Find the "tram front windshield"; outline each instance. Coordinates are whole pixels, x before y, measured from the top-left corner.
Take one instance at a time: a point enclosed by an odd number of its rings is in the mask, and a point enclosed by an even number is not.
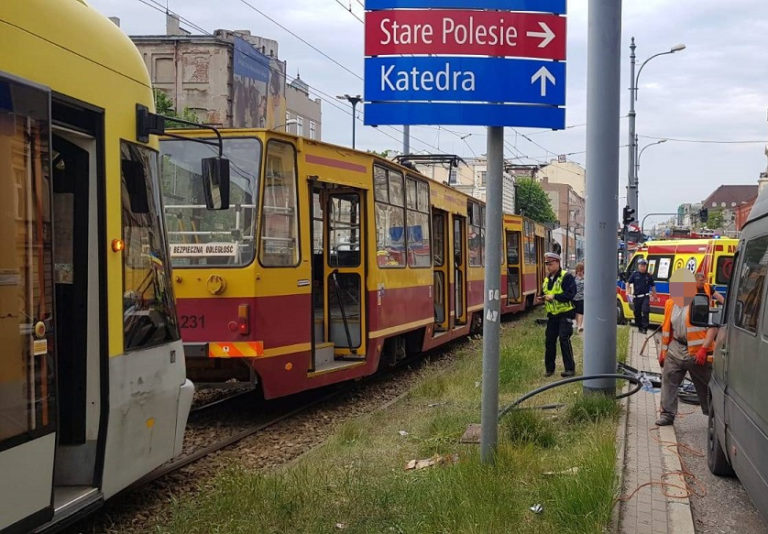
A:
[[[228,138],[223,140],[223,156],[230,160],[230,206],[228,210],[214,211],[206,209],[201,172],[201,160],[218,154],[218,144],[215,138],[200,141],[174,139],[161,141],[161,170],[166,222],[172,267],[229,266],[243,266],[253,262],[255,247],[255,227],[258,185],[262,146],[259,140],[254,138]]]

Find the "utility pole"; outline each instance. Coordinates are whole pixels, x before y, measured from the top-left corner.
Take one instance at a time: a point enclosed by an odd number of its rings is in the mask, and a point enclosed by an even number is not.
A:
[[[636,171],[636,165],[635,161],[637,153],[636,114],[635,108],[636,94],[636,77],[635,73],[636,65],[636,49],[635,38],[631,37],[630,52],[630,104],[628,116],[629,137],[628,142],[628,171],[627,194],[627,205],[637,213],[637,187],[635,171]]]
[[[502,207],[504,131],[503,127],[488,127],[487,142],[487,183],[485,259],[486,273],[484,285],[483,352],[482,397],[481,414],[481,460],[485,463],[492,463],[498,441],[499,365],[500,323],[500,294],[502,227]]]
[[[403,155],[408,155],[410,152],[410,125],[404,125],[403,132]]]
[[[351,103],[352,107],[352,149],[355,150],[356,140],[356,107],[362,100],[361,95],[351,96],[349,94],[346,94],[336,97],[341,100],[345,100]]]
[[[586,233],[590,238],[586,244],[586,275],[585,286],[591,288],[585,295],[585,320],[584,375],[616,373],[616,317],[615,294],[618,212],[618,182],[615,178],[619,175],[620,103],[621,24],[622,0],[589,0],[587,98],[587,167],[590,173],[587,188]],[[593,379],[584,382],[584,392],[614,393],[616,388],[614,379]]]

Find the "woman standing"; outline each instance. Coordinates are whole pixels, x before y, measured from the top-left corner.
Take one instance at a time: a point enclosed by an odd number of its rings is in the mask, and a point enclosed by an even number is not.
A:
[[[575,268],[576,294],[574,298],[574,305],[576,317],[576,325],[579,332],[583,332],[584,302],[584,262],[578,262]]]

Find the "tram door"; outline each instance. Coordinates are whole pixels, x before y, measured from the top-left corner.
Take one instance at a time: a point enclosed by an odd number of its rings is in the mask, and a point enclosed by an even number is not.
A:
[[[96,143],[94,138],[78,132],[57,128],[54,130],[52,166],[53,186],[52,202],[54,218],[53,230],[54,248],[53,255],[55,303],[55,329],[57,353],[57,376],[59,432],[55,470],[56,505],[63,504],[70,498],[98,485],[95,479],[100,419],[100,376],[99,329],[91,326],[99,324],[98,303],[99,292],[97,251],[98,247],[98,226],[96,204]]]
[[[434,333],[445,332],[449,327],[449,312],[448,308],[449,296],[449,280],[448,262],[446,257],[448,249],[447,230],[447,213],[441,210],[434,209],[432,216],[432,231],[433,271],[433,291],[435,324]]]
[[[466,266],[466,218],[454,215],[452,232],[453,238],[453,260],[454,282],[454,301],[455,325],[462,325],[466,324],[467,318],[467,312],[466,297],[467,293]]]
[[[521,303],[521,276],[520,253],[520,232],[512,231],[506,231],[506,252],[507,274],[507,304],[509,305]]]
[[[13,526],[18,531],[27,531],[49,520],[53,515],[52,494],[57,408],[55,390],[56,372],[53,331],[54,293],[52,275],[52,235],[49,127],[50,92],[0,78],[0,94],[7,95],[0,117],[0,241],[4,249],[0,257],[0,431],[0,485],[5,490],[0,501],[0,530]]]
[[[313,364],[314,371],[336,366],[338,361],[364,359],[366,351],[364,336],[366,330],[365,289],[365,231],[362,222],[365,216],[364,191],[351,188],[335,188],[328,185],[319,184],[313,186],[313,280],[313,304],[315,316],[315,356]],[[322,321],[318,320],[322,308]]]

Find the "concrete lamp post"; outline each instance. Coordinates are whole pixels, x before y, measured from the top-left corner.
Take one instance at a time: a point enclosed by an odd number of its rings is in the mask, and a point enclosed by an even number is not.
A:
[[[352,149],[355,149],[356,123],[356,106],[362,101],[362,97],[360,95],[352,96],[348,94],[344,94],[336,97],[341,100],[345,100],[351,103],[352,107]]]
[[[635,51],[636,48],[634,36],[631,41],[630,50],[631,48],[630,63],[631,68],[630,77],[630,107],[628,116],[629,120],[628,168],[627,205],[629,208],[634,209],[635,219],[640,215],[637,210],[638,206],[638,178],[637,174],[638,148],[638,141],[636,131],[636,118],[635,103],[637,99],[638,85],[640,74],[647,63],[653,59],[660,56],[676,53],[685,49],[687,45],[681,44],[677,44],[667,51],[662,52],[652,55],[641,64],[635,75],[636,58]]]

